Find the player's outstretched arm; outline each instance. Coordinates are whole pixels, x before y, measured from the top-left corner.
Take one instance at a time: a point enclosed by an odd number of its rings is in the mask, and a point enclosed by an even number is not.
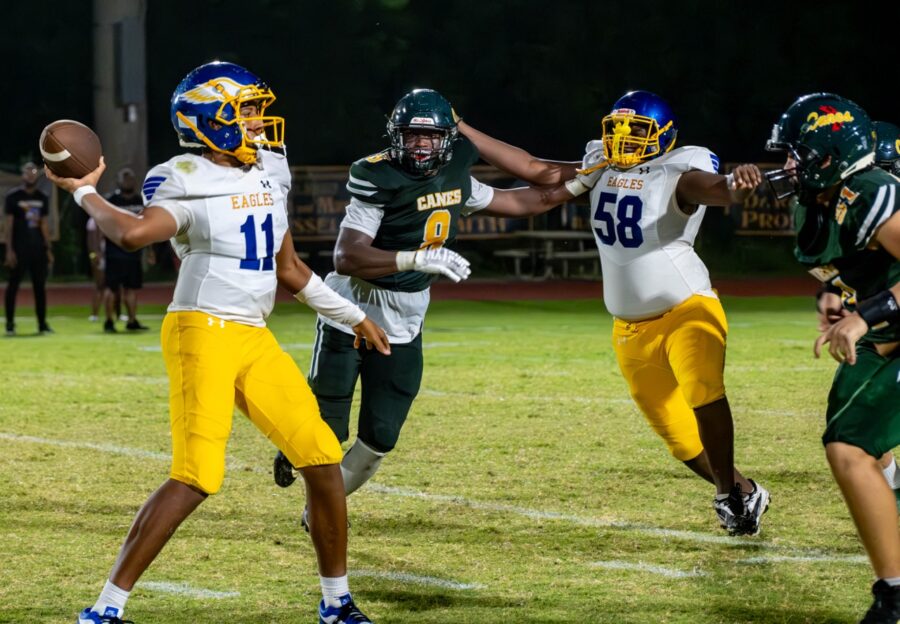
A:
[[[536,158],[523,149],[498,140],[477,130],[460,119],[458,126],[461,133],[475,145],[483,159],[492,165],[516,177],[532,184],[546,186],[559,184],[574,178],[581,162],[567,162],[553,161]]]
[[[698,170],[694,170],[684,173],[679,179],[676,189],[676,198],[681,206],[697,205],[720,206],[726,206],[732,203],[740,203],[764,180],[757,166],[752,164],[738,165],[728,176]]]
[[[98,194],[95,187],[105,169],[105,160],[101,157],[99,167],[81,179],[61,178],[45,166],[45,175],[61,189],[72,194],[75,200],[95,221],[99,229],[118,246],[131,252],[152,243],[165,241],[173,237],[177,231],[177,225],[173,216],[163,208],[150,206],[137,215],[112,205]]]
[[[364,340],[368,349],[376,349],[385,355],[390,355],[390,345],[383,329],[366,317],[360,308],[353,303],[342,297],[325,284],[296,254],[290,232],[287,231],[276,257],[276,274],[279,284],[288,290],[298,300],[327,318],[351,327],[356,335],[354,345],[356,349]]]
[[[423,249],[415,251],[386,251],[372,246],[373,237],[353,228],[342,227],[335,247],[334,260],[336,271],[341,274],[366,279],[371,279],[403,271],[416,271],[443,275],[456,282],[466,279],[470,273],[469,262],[459,254],[446,248],[432,249]]]
[[[569,190],[564,183],[550,188],[540,188],[528,187],[508,190],[494,189],[494,194],[490,204],[484,210],[479,213],[497,217],[520,218],[541,214],[548,211],[554,207],[572,199],[576,196]]]

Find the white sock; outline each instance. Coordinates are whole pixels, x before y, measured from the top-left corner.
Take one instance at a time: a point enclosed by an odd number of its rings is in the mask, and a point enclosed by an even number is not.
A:
[[[900,586],[900,577],[892,577],[890,578],[886,578],[880,579],[886,582],[889,586],[894,587]]]
[[[124,608],[131,591],[126,591],[116,586],[108,579],[97,601],[92,608],[93,611],[102,615],[112,615],[121,618],[124,612]],[[112,613],[107,612],[109,608],[116,609],[116,612]]]
[[[349,588],[348,577],[346,574],[340,577],[320,577],[320,582],[324,600],[328,602],[345,595],[349,593]]]
[[[345,494],[349,495],[366,483],[376,472],[385,454],[372,449],[358,438],[344,456],[341,463],[341,468],[345,489]]]
[[[897,470],[897,466],[896,461],[892,458],[891,463],[886,467],[882,469],[883,475],[890,487],[894,488],[896,487],[895,482]]]

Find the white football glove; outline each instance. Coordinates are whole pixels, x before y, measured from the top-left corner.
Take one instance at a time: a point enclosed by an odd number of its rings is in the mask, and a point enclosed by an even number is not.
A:
[[[469,262],[459,254],[446,248],[398,252],[396,262],[398,270],[403,271],[415,270],[426,273],[441,274],[456,282],[466,279],[471,273]]]

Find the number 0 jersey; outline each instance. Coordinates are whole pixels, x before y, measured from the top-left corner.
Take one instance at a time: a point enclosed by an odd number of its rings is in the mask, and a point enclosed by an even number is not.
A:
[[[480,183],[470,175],[470,167],[480,158],[475,146],[464,136],[455,141],[452,159],[433,176],[412,176],[392,162],[387,151],[361,159],[351,166],[347,188],[352,197],[340,226],[357,230],[372,237],[372,247],[390,251],[409,251],[453,245],[458,229],[458,220],[488,206],[493,198],[493,189]],[[325,282],[344,297],[358,304],[367,315],[384,329],[390,341],[398,344],[411,342],[420,332],[429,301],[429,286],[439,276],[416,271],[404,271],[369,280],[330,273]],[[350,328],[320,316],[322,321],[347,333],[353,333]]]
[[[605,306],[614,316],[628,320],[644,319],[662,314],[696,294],[714,297],[707,269],[692,247],[705,212],[705,206],[700,205],[693,214],[684,213],[677,203],[675,190],[681,175],[692,170],[718,172],[718,158],[706,148],[689,146],[680,148],[624,171],[606,168],[579,175],[579,180],[590,189],[592,225],[601,260]],[[602,143],[593,140],[588,146],[583,165],[586,170],[594,166],[602,159]]]
[[[182,262],[169,311],[198,310],[226,320],[262,327],[273,306],[276,291],[275,258],[288,227],[286,200],[292,180],[285,156],[260,149],[257,164],[249,167],[230,167],[218,165],[199,155],[189,154],[180,155],[149,170],[142,189],[144,206],[160,206],[174,216],[178,229],[171,243]]]

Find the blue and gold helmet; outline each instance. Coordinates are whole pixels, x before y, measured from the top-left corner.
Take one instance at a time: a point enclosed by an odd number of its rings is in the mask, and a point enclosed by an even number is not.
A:
[[[876,136],[875,159],[876,165],[895,175],[900,176],[900,127],[889,122],[874,121],[873,125],[875,129]]]
[[[282,117],[266,116],[265,111],[276,99],[274,94],[262,79],[241,66],[232,63],[215,61],[200,66],[189,73],[176,88],[171,99],[171,120],[182,146],[205,148],[231,155],[246,164],[256,163],[258,147],[284,147],[284,121]],[[248,121],[261,122],[262,130],[253,136],[247,131]],[[241,107],[256,106],[256,115],[241,117]]]
[[[626,169],[670,151],[674,146],[677,135],[677,121],[669,105],[660,97],[647,91],[631,91],[615,102],[610,113],[602,119],[602,140],[606,159],[613,166],[620,169]]]

